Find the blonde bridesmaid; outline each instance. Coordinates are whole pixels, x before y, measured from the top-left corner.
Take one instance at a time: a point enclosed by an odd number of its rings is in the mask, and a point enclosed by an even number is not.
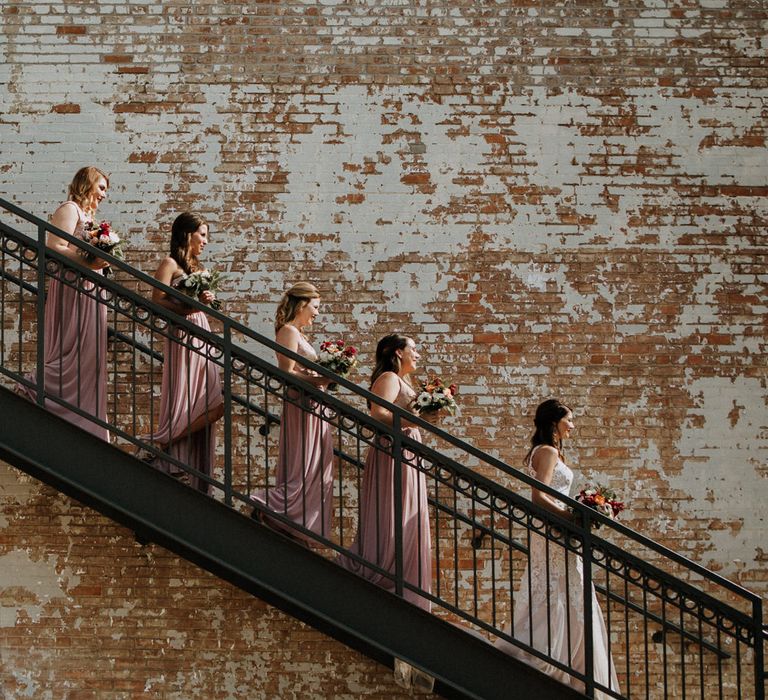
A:
[[[104,440],[110,439],[108,430],[87,417],[92,416],[106,423],[107,416],[107,309],[96,297],[96,284],[83,280],[78,290],[78,280],[72,280],[73,284],[63,283],[63,271],[50,279],[45,305],[44,332],[44,379],[46,392],[87,414],[83,416],[54,401],[46,400],[45,405],[47,409]],[[81,239],[107,193],[110,181],[104,172],[93,166],[86,166],[77,171],[68,189],[68,199],[58,207],[51,217],[51,223],[60,229]],[[109,264],[100,257],[87,261],[80,250],[49,231],[46,240],[47,247],[68,259],[101,273]],[[19,392],[34,400],[37,396],[33,388],[18,385]],[[36,375],[28,375],[27,380],[35,381]]]
[[[299,391],[289,390],[288,398],[283,403],[279,440],[279,452],[276,470],[276,485],[258,492],[251,498],[256,502],[313,532],[326,538],[330,536],[334,474],[332,437],[329,425],[319,415],[317,402],[302,399]],[[299,282],[291,287],[283,296],[277,309],[275,322],[276,340],[279,344],[309,360],[316,361],[318,356],[303,332],[311,327],[320,309],[319,291],[311,283]],[[278,366],[283,370],[319,388],[325,388],[330,380],[317,374],[281,353],[277,353]],[[276,519],[262,516],[260,510],[255,509],[254,516],[304,542],[314,541],[310,537],[293,528],[288,528]]]

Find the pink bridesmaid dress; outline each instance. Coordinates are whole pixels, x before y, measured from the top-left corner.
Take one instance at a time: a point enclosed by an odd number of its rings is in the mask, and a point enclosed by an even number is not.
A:
[[[107,418],[107,308],[96,299],[98,288],[91,282],[83,279],[77,280],[63,267],[58,276],[81,287],[81,291],[63,282],[57,277],[51,277],[45,303],[44,334],[44,379],[46,392],[63,400],[82,411],[105,422]],[[44,404],[47,409],[83,429],[106,441],[111,439],[107,429],[53,401],[46,400]],[[82,238],[85,225],[93,220],[74,201],[63,203],[77,208],[78,220],[73,236]],[[19,392],[36,401],[34,388],[18,385]],[[33,382],[37,379],[34,373],[26,377]]]
[[[279,449],[275,486],[260,490],[252,496],[253,500],[301,525],[308,530],[326,538],[330,538],[333,503],[334,461],[332,436],[329,424],[318,415],[320,407],[315,401],[305,400],[303,409],[289,401],[284,401],[279,436]],[[313,538],[265,515],[265,520],[270,526],[280,530],[303,542],[316,542]],[[317,361],[317,356],[312,345],[301,335],[297,352],[311,361]],[[311,373],[297,363],[295,368],[300,372]],[[298,400],[299,392],[293,392],[292,397]]]
[[[362,485],[360,522],[356,539],[350,547],[350,551],[390,573],[395,574],[394,459],[385,451],[371,446],[367,454]],[[426,477],[422,472],[408,464],[417,460],[412,452],[403,449],[402,472],[402,502],[403,562],[404,580],[427,592],[431,593],[432,567],[431,538],[428,508]],[[342,566],[387,589],[394,590],[395,581],[343,554],[338,560]],[[416,394],[414,390],[399,377],[400,389],[394,404],[411,411]],[[414,591],[405,588],[403,598],[428,611],[432,610],[430,601]],[[413,440],[421,442],[420,431],[414,427],[406,427],[401,431]]]
[[[217,364],[206,357],[206,342],[192,337],[191,343],[194,349],[187,348],[188,339],[185,330],[175,327],[175,334],[181,342],[167,338],[164,342],[164,353],[159,424],[157,431],[150,436],[153,441],[167,446],[164,451],[178,461],[210,477],[215,459],[216,439],[216,423],[210,423],[193,433],[189,433],[189,426],[198,418],[216,408],[224,401]],[[185,318],[204,330],[211,331],[205,312],[196,311]],[[169,474],[177,475],[183,472],[178,466],[160,458],[154,462],[155,466]],[[205,493],[209,493],[209,485],[204,479],[191,475],[190,482],[191,486]]]

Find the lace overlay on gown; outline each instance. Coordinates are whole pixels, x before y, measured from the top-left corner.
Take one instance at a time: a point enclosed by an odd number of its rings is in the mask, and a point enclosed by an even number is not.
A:
[[[585,664],[583,562],[581,557],[571,552],[567,552],[560,542],[531,532],[529,543],[529,561],[523,573],[515,600],[513,624],[504,629],[506,633],[523,643],[577,671],[584,672]],[[619,688],[614,665],[610,655],[606,628],[593,585],[592,590],[592,613],[594,668],[595,680],[617,692]],[[583,692],[584,684],[565,672],[504,640],[498,640],[496,646],[508,653],[527,662],[552,677]],[[550,486],[565,496],[569,494],[573,479],[573,471],[559,458],[553,470]],[[609,696],[596,690],[595,697],[608,700]],[[529,462],[527,471],[533,477],[538,478]]]

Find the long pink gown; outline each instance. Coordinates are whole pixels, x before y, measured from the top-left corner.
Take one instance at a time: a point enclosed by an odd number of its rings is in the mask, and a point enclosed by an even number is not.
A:
[[[515,600],[513,624],[505,629],[507,634],[572,668],[584,673],[585,664],[583,560],[572,552],[565,556],[563,547],[556,542],[548,543],[542,535],[531,534],[529,563],[523,574],[519,591]],[[593,670],[595,680],[614,691],[621,692],[611,654],[604,619],[592,585]],[[567,673],[503,640],[498,640],[495,646],[533,666],[564,684],[583,692],[585,685]],[[568,496],[573,478],[573,472],[561,459],[555,465],[550,487]],[[609,696],[597,690],[595,698],[608,700]],[[536,477],[529,460],[529,472]]]
[[[385,451],[371,445],[367,454],[361,492],[360,522],[356,539],[350,547],[350,551],[390,573],[395,574],[394,459]],[[415,454],[403,449],[401,481],[402,487],[403,570],[404,580],[431,594],[432,568],[431,536],[429,519],[426,478],[423,472],[408,464],[415,462]],[[343,554],[338,560],[342,566],[387,589],[394,590],[395,581]],[[400,389],[394,404],[411,411],[416,394],[414,390],[399,377]],[[414,591],[405,588],[404,598],[427,611],[431,610],[431,602]],[[414,427],[406,427],[401,431],[413,440],[421,442],[420,431]]]
[[[180,342],[166,338],[164,342],[164,361],[162,379],[159,424],[157,431],[150,438],[161,444],[168,446],[165,451],[172,457],[206,475],[211,475],[215,459],[216,439],[216,423],[210,423],[193,433],[189,433],[189,426],[198,418],[218,407],[223,401],[218,365],[206,357],[206,343],[193,337],[191,343],[194,349],[187,348],[190,339],[183,330],[176,328],[175,333]],[[205,312],[197,311],[185,318],[208,332],[210,328]],[[155,466],[168,473],[176,475],[183,471],[173,463],[160,459],[155,462]],[[190,483],[193,488],[209,493],[209,485],[204,479],[191,475]]]
[[[107,308],[97,300],[98,287],[89,281],[75,279],[75,275],[62,268],[58,276],[81,286],[81,291],[51,276],[45,303],[44,334],[44,378],[46,392],[60,398],[80,410],[105,422],[107,418]],[[46,400],[44,404],[47,409],[83,429],[106,441],[111,439],[107,429],[53,401]],[[93,220],[74,201],[63,203],[77,208],[78,221],[72,236],[82,237],[86,223]],[[18,385],[19,392],[36,401],[36,392],[29,387]],[[36,374],[28,374],[27,379],[36,381]]]
[[[284,400],[279,437],[279,448],[275,486],[260,490],[252,496],[253,500],[301,525],[305,528],[326,538],[330,538],[333,506],[334,465],[333,440],[329,424],[319,416],[320,405],[310,400],[305,400],[304,409],[289,401]],[[288,527],[276,519],[264,516],[270,526],[284,531],[303,542],[317,541],[295,529]],[[317,356],[312,346],[304,337],[300,335],[297,353],[312,361],[317,361]],[[296,370],[307,374],[311,373],[297,363]],[[299,398],[298,391],[293,396]]]

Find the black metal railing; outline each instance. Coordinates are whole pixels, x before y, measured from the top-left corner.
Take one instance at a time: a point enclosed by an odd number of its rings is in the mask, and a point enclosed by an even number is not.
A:
[[[82,250],[85,244],[2,199],[6,220],[0,220],[0,370],[3,382],[92,431],[108,431],[116,448],[142,451],[147,460],[249,516],[254,512],[266,523],[400,595],[598,698],[764,698],[762,603],[760,597],[582,505],[448,433],[344,379],[332,377],[347,392],[344,399],[281,370],[272,359],[277,350],[319,375],[333,376],[323,368],[116,259],[108,258],[116,274],[108,278],[45,247],[49,230]],[[319,473],[306,473],[297,499],[281,488],[288,452],[300,463],[323,462]],[[561,500],[577,514],[571,522],[534,505],[525,494],[533,486]],[[46,338],[46,312],[83,328],[75,338]],[[157,288],[190,307],[188,316],[172,313],[137,290]],[[106,374],[95,402],[106,399],[104,413],[93,412],[89,386],[95,367]],[[374,420],[365,409],[365,402],[378,403],[393,412],[392,427]],[[67,390],[55,369],[73,360],[65,353],[65,339],[77,359]],[[74,312],[52,306],[51,287],[57,300],[64,294],[84,305]],[[534,621],[529,599],[544,600],[544,617]],[[92,336],[99,347],[84,345]],[[162,435],[162,422],[173,426]]]

